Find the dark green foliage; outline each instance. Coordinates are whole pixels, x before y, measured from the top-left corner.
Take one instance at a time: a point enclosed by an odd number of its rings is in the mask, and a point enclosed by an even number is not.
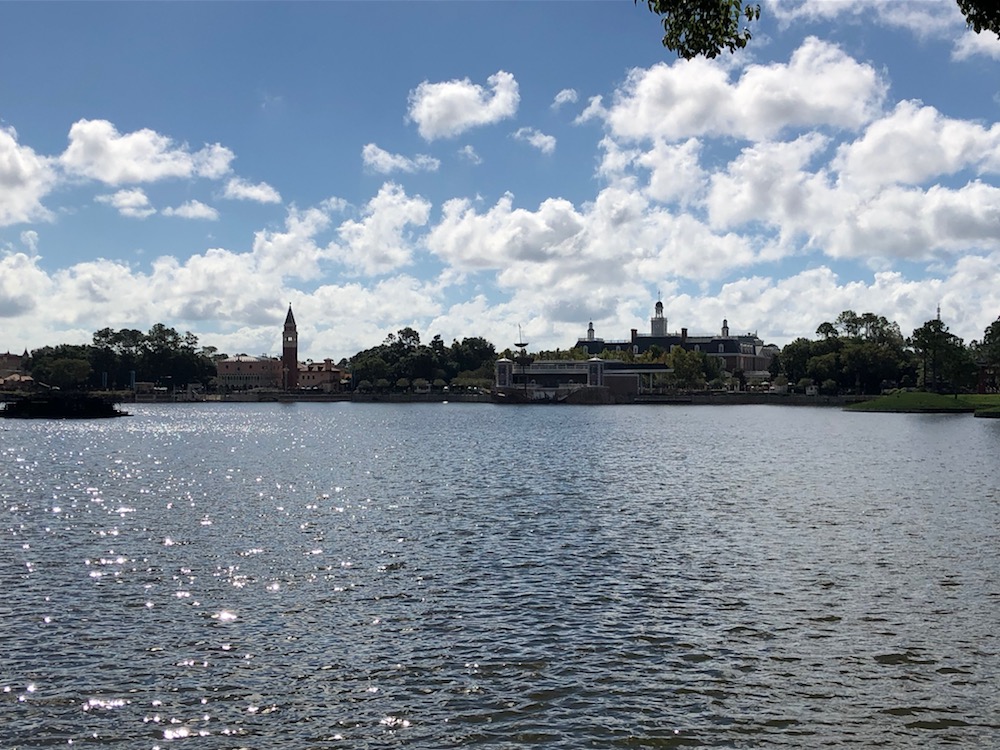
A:
[[[790,382],[797,383],[807,378],[821,385],[825,394],[835,389],[841,393],[876,394],[888,389],[919,385],[928,390],[956,392],[972,387],[977,377],[976,360],[984,361],[983,351],[994,352],[1000,364],[1000,319],[987,329],[983,344],[966,347],[961,339],[950,332],[940,319],[931,320],[915,330],[909,339],[904,339],[897,324],[872,313],[859,314],[846,309],[832,322],[824,322],[817,329],[818,341],[800,338],[783,347],[779,359],[781,371]],[[996,342],[995,349],[984,346],[987,341]]]
[[[651,12],[659,16],[664,32],[662,42],[665,47],[676,52],[679,57],[689,59],[699,56],[714,58],[724,49],[734,52],[744,47],[751,38],[749,24],[759,19],[761,6],[739,0],[647,0],[647,6]]]
[[[1000,36],[1000,5],[994,0],[957,0],[959,8],[965,17],[968,26],[978,33],[987,30]]]
[[[742,0],[647,0],[646,4],[650,11],[658,16],[664,31],[662,44],[685,60],[700,56],[714,58],[726,48],[731,52],[745,47],[752,37],[749,24],[760,19],[760,5]],[[1000,37],[1000,4],[993,0],[957,0],[958,7],[965,17],[968,26],[976,32],[989,31]],[[640,0],[633,0],[637,6]]]
[[[151,382],[162,387],[183,388],[190,384],[207,384],[215,374],[215,360],[219,355],[214,347],[198,348],[197,336],[189,332],[182,335],[172,328],[156,323],[147,334],[135,329],[114,330],[106,327],[94,333],[91,345],[62,345],[42,348],[32,352],[31,369],[35,382],[62,387],[124,389],[130,386],[134,375],[135,382]]]
[[[685,390],[699,389],[705,387],[705,378],[704,353],[685,349],[679,346],[673,346],[669,356],[669,364],[673,371],[673,382],[678,389]]]
[[[402,380],[406,382],[405,388],[418,381],[426,384],[442,382],[455,384],[455,380],[492,382],[497,354],[493,344],[480,337],[465,338],[461,341],[455,340],[450,347],[445,345],[440,336],[435,336],[429,344],[421,344],[419,333],[408,327],[389,335],[381,345],[359,352],[349,359],[346,364],[351,371],[354,382],[359,384],[365,381],[374,385],[374,390],[384,390],[394,383],[398,389]]]
[[[976,368],[974,357],[961,338],[949,332],[948,327],[938,317],[926,322],[923,326],[914,330],[911,339],[911,344],[920,362],[921,383],[925,389],[935,391],[947,391],[955,393],[970,386],[975,378]]]
[[[977,353],[984,363],[991,366],[996,367],[1000,366],[1000,318],[999,318],[985,329],[983,340],[976,345]]]
[[[84,347],[72,347],[67,345],[51,348],[46,356],[36,360],[32,369],[32,376],[37,382],[63,389],[78,388],[86,384],[92,373],[92,367],[86,356],[86,352],[73,352]]]

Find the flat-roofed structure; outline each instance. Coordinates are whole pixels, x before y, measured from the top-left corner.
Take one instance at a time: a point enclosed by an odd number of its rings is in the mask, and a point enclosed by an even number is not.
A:
[[[268,388],[273,389],[280,388],[282,384],[282,362],[279,358],[258,357],[243,355],[237,355],[217,361],[217,384],[227,390],[249,390],[257,388]]]
[[[538,360],[519,356],[517,360],[502,358],[496,361],[494,392],[502,398],[523,401],[566,401],[575,399],[598,402],[630,401],[641,395],[661,392],[666,378],[673,370],[660,363],[629,363],[618,360],[606,360],[596,357],[585,360]]]

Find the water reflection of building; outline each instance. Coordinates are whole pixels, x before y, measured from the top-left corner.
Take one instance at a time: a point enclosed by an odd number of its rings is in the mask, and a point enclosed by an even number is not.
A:
[[[723,320],[720,334],[690,336],[686,327],[675,333],[668,332],[662,301],[657,301],[650,322],[650,334],[640,334],[637,329],[632,329],[630,338],[621,340],[606,340],[595,336],[593,322],[589,325],[586,337],[577,340],[575,347],[583,348],[591,355],[598,355],[605,351],[620,351],[638,355],[645,353],[655,345],[667,354],[676,345],[686,350],[704,352],[707,356],[718,359],[723,370],[732,373],[740,370],[749,378],[757,377],[766,378],[773,358],[780,350],[777,346],[764,343],[755,332],[731,336],[727,320]]]
[[[333,360],[329,358],[317,363],[310,360],[304,363],[298,361],[298,341],[297,326],[290,304],[282,330],[282,354],[280,358],[275,357],[238,355],[221,360],[217,364],[217,383],[227,390],[277,389],[286,390],[309,390],[329,393],[341,391],[346,377],[344,371],[333,364]]]

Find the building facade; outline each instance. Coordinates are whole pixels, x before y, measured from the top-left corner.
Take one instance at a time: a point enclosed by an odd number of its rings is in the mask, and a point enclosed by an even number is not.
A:
[[[239,355],[217,361],[217,384],[227,390],[252,390],[257,389],[290,391],[297,390],[308,390],[329,393],[341,392],[350,375],[334,365],[332,359],[326,359],[320,362],[299,363],[298,358],[298,332],[291,305],[289,305],[282,331],[282,352],[280,358]]]
[[[303,389],[317,390],[327,393],[334,393],[343,390],[346,379],[346,372],[334,365],[332,359],[326,359],[321,362],[308,362],[298,368],[298,388]]]
[[[282,361],[275,358],[238,355],[217,361],[217,384],[225,390],[277,389],[281,387],[282,381]]]
[[[622,361],[593,357],[587,360],[538,360],[522,355],[516,361],[508,358],[500,358],[495,365],[494,393],[498,395],[519,396],[528,401],[554,401],[567,400],[583,391],[599,389],[606,392],[608,401],[629,401],[640,395],[661,391],[664,379],[673,371],[662,363],[626,363]]]
[[[686,350],[703,352],[708,356],[718,359],[723,370],[730,373],[741,371],[749,378],[767,378],[772,360],[779,351],[778,346],[766,344],[754,333],[731,335],[727,319],[723,321],[719,335],[689,335],[687,328],[681,328],[679,332],[669,333],[661,301],[657,301],[650,322],[650,334],[642,334],[636,329],[631,329],[630,339],[608,340],[596,337],[592,321],[584,338],[578,339],[575,346],[584,349],[594,357],[605,351],[627,351],[634,355],[641,355],[655,345],[667,354],[676,345]]]
[[[19,355],[10,352],[0,353],[0,377],[16,374],[20,374],[26,371],[30,360],[30,356],[26,349],[23,354]]]
[[[34,381],[29,372],[30,362],[30,355],[26,349],[22,355],[13,354],[9,352],[0,353],[0,388],[16,390],[33,387]]]

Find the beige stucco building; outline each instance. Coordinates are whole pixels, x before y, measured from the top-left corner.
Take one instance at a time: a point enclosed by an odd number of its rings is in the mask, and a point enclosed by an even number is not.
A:
[[[219,386],[229,390],[248,390],[258,388],[280,388],[282,381],[282,364],[280,359],[242,355],[238,355],[217,361],[217,382]]]
[[[282,358],[258,357],[239,355],[221,360],[217,363],[217,384],[226,390],[276,389],[286,391],[308,390],[329,393],[341,392],[349,377],[342,369],[334,365],[332,359],[326,359],[321,362],[308,361],[304,363],[298,362],[298,343],[297,328],[290,304],[282,331]]]
[[[344,371],[334,365],[332,359],[326,359],[321,362],[308,362],[304,365],[299,365],[297,382],[299,389],[305,389],[318,390],[328,393],[338,392],[342,390],[345,379]]]

